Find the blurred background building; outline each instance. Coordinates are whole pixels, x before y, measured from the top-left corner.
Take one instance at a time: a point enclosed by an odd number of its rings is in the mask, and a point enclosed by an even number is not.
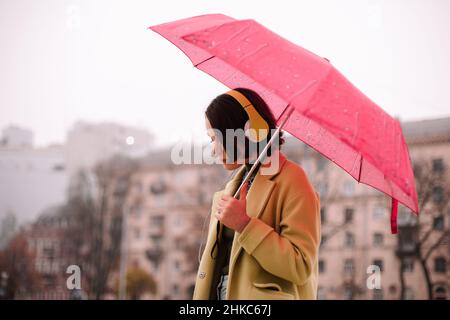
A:
[[[238,19],[253,18],[318,55],[328,57],[358,88],[390,114],[405,119],[433,119],[401,123],[413,162],[422,213],[418,219],[399,205],[399,235],[390,235],[390,198],[364,185],[360,185],[336,166],[296,139],[288,139],[283,150],[289,158],[302,166],[321,195],[323,232],[320,256],[320,278],[319,299],[449,299],[449,128],[450,39],[448,35],[450,4],[448,0],[420,1],[399,0],[359,1],[283,1],[278,13],[271,1],[254,3],[237,0],[192,2],[118,1],[46,1],[46,5],[30,0],[0,1],[0,41],[1,45],[0,76],[0,299],[117,299],[165,299],[190,298],[197,268],[198,247],[206,235],[201,229],[208,216],[213,192],[220,189],[230,173],[215,165],[173,165],[167,146],[195,136],[204,138],[204,109],[212,97],[225,89],[221,83],[199,73],[180,52],[146,27],[177,19],[213,12],[224,12]],[[67,290],[68,267],[74,265],[81,268],[81,289]],[[381,289],[367,289],[368,268],[374,265],[381,267]]]
[[[89,123],[88,122],[76,122],[67,135],[65,151],[69,173],[73,174],[81,169],[91,169],[99,162],[108,159],[117,154],[123,155],[132,158],[144,157],[152,148],[153,139],[152,135],[145,130],[113,123]]]
[[[209,220],[206,218],[210,208],[210,197],[213,191],[218,189],[224,183],[226,176],[224,170],[218,166],[206,165],[195,165],[177,166],[171,164],[169,150],[158,155],[162,158],[156,161],[154,156],[143,160],[143,166],[132,176],[132,186],[127,198],[127,207],[125,212],[129,213],[126,243],[129,265],[141,268],[150,272],[156,280],[157,289],[153,297],[160,299],[181,298],[185,299],[192,296],[198,265],[198,251],[201,241],[206,234]],[[204,234],[202,232],[203,223],[206,223]]]
[[[319,265],[320,274],[319,299],[449,299],[450,217],[449,202],[450,188],[450,175],[448,167],[450,160],[450,118],[403,123],[402,126],[414,167],[421,214],[417,219],[405,206],[399,206],[399,235],[392,235],[389,228],[390,210],[390,199],[374,189],[355,182],[352,178],[323,158],[305,157],[298,161],[307,168],[321,195],[322,225],[323,234]],[[366,281],[371,273],[367,270],[370,265],[378,265],[381,271],[381,288],[373,290],[367,288]]]
[[[65,201],[65,193],[68,180],[66,173],[66,164],[63,146],[55,145],[36,149],[33,144],[33,136],[32,131],[14,126],[9,126],[2,131],[0,147],[0,219],[7,214],[15,216],[19,223],[30,222],[37,217],[40,212],[48,207]]]
[[[11,215],[6,215],[1,230],[11,230],[8,226],[14,225],[17,231],[8,233],[0,257],[0,267],[7,280],[2,281],[15,288],[9,292],[15,297],[37,299],[74,298],[66,288],[66,270],[69,265],[80,265],[82,272],[82,292],[88,299],[116,299],[121,285],[125,285],[127,299],[191,299],[198,266],[198,248],[206,237],[212,193],[222,188],[229,174],[218,164],[173,165],[170,148],[155,150],[147,149],[150,136],[142,133],[143,145],[130,153],[126,145],[127,137],[134,136],[135,142],[141,139],[137,131],[122,129],[118,126],[102,134],[107,126],[91,126],[84,124],[71,131],[67,143],[77,156],[67,189],[66,200],[59,205],[49,206],[34,222],[18,227]],[[450,184],[450,118],[401,123],[414,167],[421,213],[417,219],[403,206],[399,205],[399,234],[390,234],[390,198],[372,188],[359,183],[310,147],[288,136],[282,150],[288,158],[302,166],[321,197],[322,239],[319,266],[319,299],[449,299],[450,281],[450,212],[449,208]],[[381,269],[381,289],[369,289],[366,284],[373,264]],[[107,158],[95,150],[103,141],[110,145],[103,149],[118,150]],[[10,258],[19,253],[23,262],[19,266]],[[11,147],[3,147],[0,162],[5,163],[6,153]],[[17,161],[28,157],[28,153],[16,153]],[[31,148],[23,139],[17,139],[24,148]],[[82,141],[87,141],[86,148],[93,151],[84,153]]]

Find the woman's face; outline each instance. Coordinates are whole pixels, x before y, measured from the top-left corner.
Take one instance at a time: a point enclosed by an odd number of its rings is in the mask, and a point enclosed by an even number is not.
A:
[[[208,118],[205,116],[205,124],[207,131],[208,136],[211,138],[211,143],[213,144],[212,149],[212,156],[219,157],[221,162],[226,170],[234,170],[240,167],[242,165],[237,162],[231,163],[226,161],[226,154],[221,143],[216,138],[214,131],[210,123]]]

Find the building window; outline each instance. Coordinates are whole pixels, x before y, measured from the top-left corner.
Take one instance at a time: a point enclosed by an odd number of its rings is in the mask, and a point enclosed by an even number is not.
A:
[[[44,274],[43,276],[43,280],[44,286],[46,286],[48,288],[54,288],[56,284],[57,280],[55,276],[56,275],[48,274]]]
[[[450,228],[450,210],[447,214],[447,223]]]
[[[347,196],[352,196],[354,194],[355,184],[353,181],[346,181],[344,184],[344,195]]]
[[[328,185],[326,183],[322,182],[321,182],[317,184],[317,188],[316,189],[319,194],[321,198],[326,198],[327,193],[328,189]]]
[[[53,260],[55,257],[55,248],[51,246],[48,246],[43,248],[43,256],[50,260]]]
[[[414,270],[414,260],[411,258],[406,258],[402,260],[402,268],[404,272],[413,272]]]
[[[373,292],[373,300],[383,300],[383,289],[381,288],[379,289],[374,289]]]
[[[64,171],[65,169],[65,168],[64,164],[55,164],[52,169],[54,170],[52,171]],[[31,168],[32,170],[32,167],[30,164]]]
[[[373,246],[377,247],[381,247],[383,245],[384,237],[382,233],[374,233],[373,236]]]
[[[325,261],[321,260],[319,260],[319,266],[318,264],[319,269],[319,273],[324,273],[325,271],[325,266],[326,268]]]
[[[174,270],[176,271],[180,271],[180,262],[177,260],[175,260],[174,263]]]
[[[353,219],[354,209],[352,208],[346,208],[344,212],[344,221],[345,223],[349,223],[353,221]]]
[[[355,242],[354,235],[350,232],[346,232],[345,235],[345,246],[348,247],[354,247]]]
[[[194,293],[195,288],[195,284],[192,284],[188,286],[186,290],[186,294],[188,297],[192,297]]]
[[[389,294],[393,295],[396,294],[397,290],[397,287],[394,285],[390,285],[389,288]]]
[[[438,216],[433,218],[433,229],[438,230],[443,230],[444,228],[444,216],[442,215]]]
[[[344,273],[347,275],[352,275],[354,271],[354,264],[353,259],[345,259],[344,264]]]
[[[443,200],[443,188],[440,186],[435,186],[434,188],[433,186],[432,195],[433,200],[436,204],[440,204]]]
[[[383,264],[383,260],[379,259],[375,259],[374,261],[373,259],[373,265],[375,265],[379,267],[380,268],[380,272],[383,272],[384,267]]]
[[[434,290],[434,294],[433,298],[436,300],[447,300],[446,288],[444,286],[440,285],[438,286],[436,286]]]
[[[207,203],[205,192],[204,194],[200,189],[197,194],[197,203],[200,205]]]
[[[422,172],[422,168],[421,166],[417,164],[413,164],[413,172],[415,177],[420,177]]]
[[[184,240],[178,237],[174,240],[175,245],[175,249],[178,250],[182,250],[184,247]]]
[[[321,246],[324,246],[326,244],[327,240],[328,239],[326,234],[322,234],[324,235],[321,235]]]
[[[442,173],[444,170],[444,165],[442,157],[437,159],[433,159],[432,161],[433,163],[432,168],[433,166],[433,172],[438,173]]]
[[[172,293],[175,297],[176,296],[179,294],[179,286],[176,284],[175,283],[172,287]]]
[[[138,181],[134,183],[134,185],[136,192],[140,194],[141,192],[142,194],[143,188],[142,183],[139,181]]]
[[[164,223],[165,217],[161,215],[155,215],[150,217],[150,222],[151,226],[155,226],[155,227],[159,228],[163,227]]]
[[[347,300],[352,300],[353,298],[353,290],[351,285],[345,285],[344,290],[344,299]]]
[[[324,288],[321,286],[319,286],[317,292],[317,299],[320,300],[325,300],[326,298],[325,292],[325,288]]]
[[[133,214],[136,218],[140,218],[142,210],[143,210],[141,206],[138,205],[131,208],[130,212],[132,216]]]
[[[406,226],[413,226],[418,224],[417,216],[412,213],[412,211],[402,206],[403,207],[399,207],[398,216],[398,225],[403,227]]]
[[[385,211],[384,207],[380,205],[376,205],[374,208],[373,213],[373,218],[374,220],[378,220],[383,219]]]
[[[166,206],[166,199],[164,195],[163,194],[159,194],[152,197],[153,202],[153,206],[158,208]]]
[[[321,223],[323,224],[327,221],[327,217],[326,213],[327,215],[326,209],[325,207],[321,207],[320,212],[321,219]]]
[[[398,243],[399,247],[398,250],[405,253],[413,253],[416,248],[416,240],[417,231],[411,228],[404,228],[401,233],[399,233]]]
[[[179,227],[183,226],[183,224],[184,220],[182,215],[181,214],[177,214],[179,215],[176,215],[173,219],[174,226]]]
[[[319,159],[318,157],[316,164],[317,162],[317,171],[322,171],[324,170],[327,163],[327,158],[326,160],[323,156],[319,156]]]
[[[167,187],[165,183],[161,178],[160,180],[155,182],[151,185],[149,190],[151,194],[158,195],[165,193],[167,191]]]
[[[434,266],[435,272],[444,273],[445,273],[447,269],[446,266],[446,259],[443,257],[438,257],[434,259]]]
[[[411,287],[406,287],[405,290],[405,300],[414,300],[414,292]]]
[[[150,238],[154,246],[158,247],[162,245],[163,239],[162,235],[158,234],[150,234],[149,238]]]

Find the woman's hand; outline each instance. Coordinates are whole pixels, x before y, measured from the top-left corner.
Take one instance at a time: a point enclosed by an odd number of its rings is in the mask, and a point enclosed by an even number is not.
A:
[[[248,187],[248,181],[241,187],[239,199],[235,199],[235,198],[227,194],[223,194],[219,200],[217,205],[217,209],[216,218],[226,226],[240,233],[242,232],[250,220],[250,218],[246,212],[246,199]]]

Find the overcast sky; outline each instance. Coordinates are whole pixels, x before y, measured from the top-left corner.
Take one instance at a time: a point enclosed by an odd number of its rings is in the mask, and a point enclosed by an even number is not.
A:
[[[34,130],[37,145],[64,142],[66,131],[78,120],[98,122],[109,121],[144,128],[156,134],[158,146],[176,141],[181,137],[204,135],[203,111],[213,98],[228,89],[213,78],[194,68],[189,59],[174,46],[157,34],[147,29],[148,26],[206,13],[222,13],[238,19],[252,18],[286,38],[328,59],[361,90],[390,114],[404,120],[431,118],[450,115],[450,0],[400,0],[372,1],[368,0],[260,1],[227,0],[131,1],[91,0],[81,1],[43,0],[0,0],[0,129],[11,123]]]

